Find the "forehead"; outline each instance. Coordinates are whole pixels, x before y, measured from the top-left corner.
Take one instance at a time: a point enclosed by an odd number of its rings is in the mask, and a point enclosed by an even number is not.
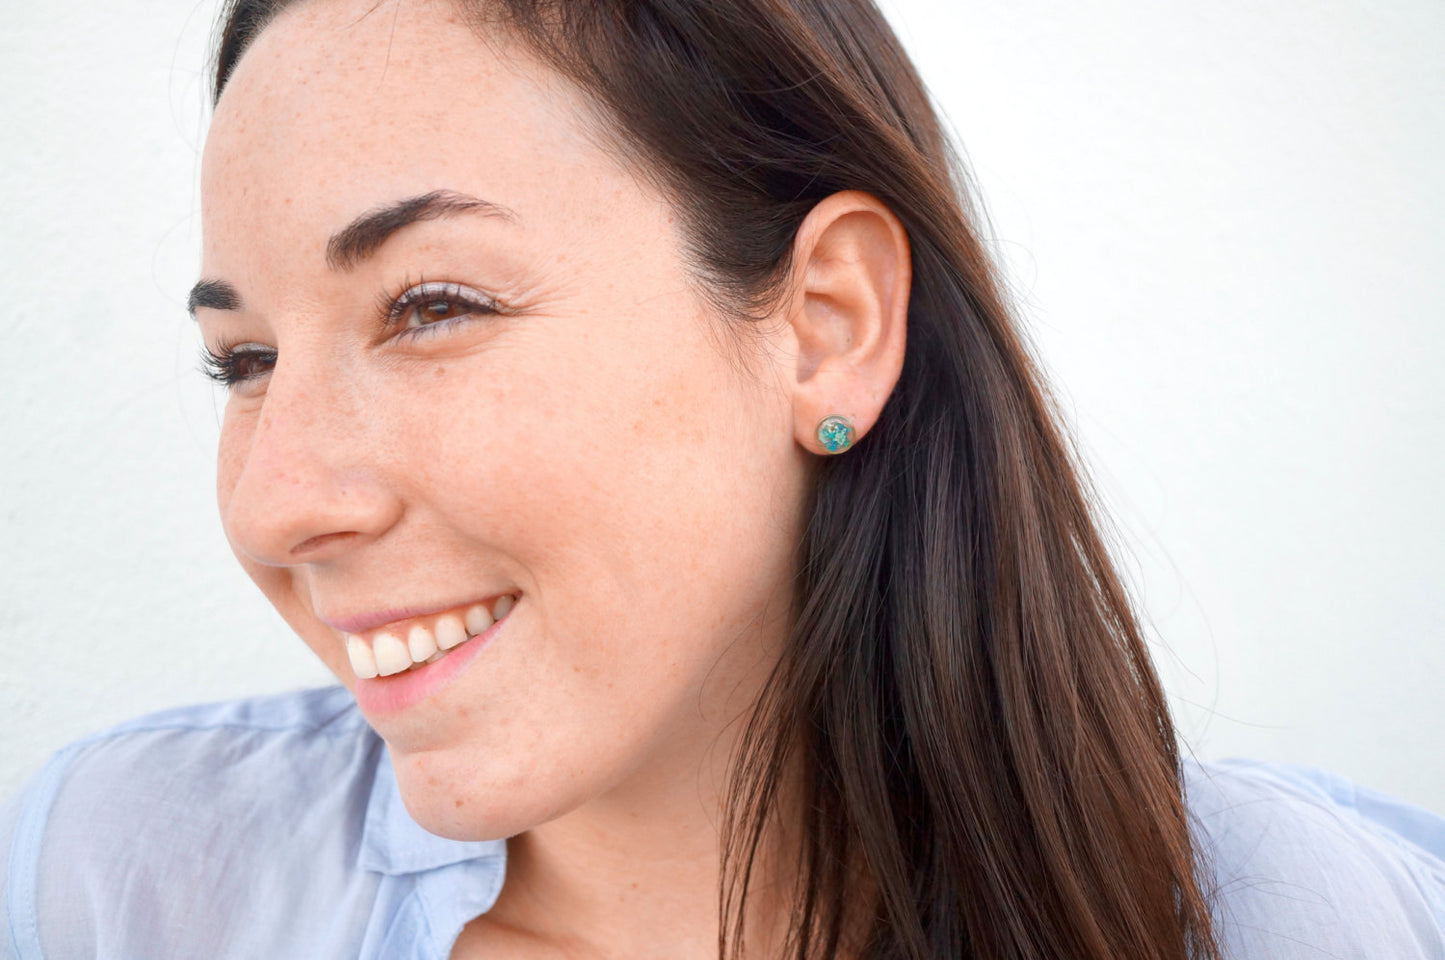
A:
[[[376,204],[441,188],[457,190],[525,210],[529,198],[557,200],[559,182],[574,190],[611,186],[623,173],[599,144],[600,125],[584,96],[565,79],[501,36],[481,38],[451,3],[440,0],[308,0],[286,9],[258,35],[237,65],[216,108],[203,159],[202,186],[209,258],[215,241],[236,229],[253,230],[258,223],[305,225],[344,223]]]

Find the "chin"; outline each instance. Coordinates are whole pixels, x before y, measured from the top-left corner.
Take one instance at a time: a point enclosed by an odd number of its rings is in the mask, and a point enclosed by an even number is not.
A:
[[[560,816],[582,804],[586,798],[547,788],[552,778],[535,775],[530,763],[503,765],[477,763],[474,752],[459,750],[434,750],[412,754],[391,754],[398,787],[407,811],[418,824],[431,833],[453,840],[480,841],[507,839]]]

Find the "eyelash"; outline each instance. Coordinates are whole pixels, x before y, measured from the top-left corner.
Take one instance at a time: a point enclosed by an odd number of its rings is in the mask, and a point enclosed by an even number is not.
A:
[[[254,349],[259,345],[243,345],[251,349],[244,349],[226,341],[220,341],[215,348],[202,347],[201,372],[211,380],[229,388],[260,375],[245,372],[244,364],[257,358],[266,358],[274,365],[275,352],[266,348]]]
[[[416,341],[449,330],[478,316],[494,315],[502,312],[501,306],[490,298],[454,282],[431,282],[420,280],[414,283],[407,282],[396,295],[383,294],[377,300],[377,312],[385,328],[402,327],[397,336]],[[247,370],[246,364],[259,361],[274,367],[277,351],[254,344],[236,344],[221,340],[215,348],[203,347],[201,359],[202,373],[215,382],[230,388],[264,374]],[[410,312],[424,306],[444,303],[465,312],[416,326],[404,326]]]
[[[421,279],[416,282],[404,284],[400,293],[395,295],[382,295],[377,302],[378,313],[388,327],[401,326],[409,311],[420,306],[436,303],[446,303],[467,308],[465,313],[413,327],[405,327],[399,335],[414,338],[434,335],[440,330],[450,329],[476,315],[493,315],[501,312],[501,306],[489,297],[454,282],[431,282]]]

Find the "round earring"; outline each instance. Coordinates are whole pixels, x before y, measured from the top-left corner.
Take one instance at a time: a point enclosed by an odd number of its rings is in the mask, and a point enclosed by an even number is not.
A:
[[[854,426],[848,418],[840,415],[830,415],[819,422],[816,433],[820,444],[831,454],[841,453],[849,449],[853,444],[856,433]]]

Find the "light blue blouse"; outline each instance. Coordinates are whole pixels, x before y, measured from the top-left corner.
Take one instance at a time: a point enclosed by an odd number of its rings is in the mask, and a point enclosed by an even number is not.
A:
[[[332,688],[173,710],[133,721],[63,749],[0,814],[0,956],[7,960],[156,960],[205,958],[444,960],[465,922],[491,908],[504,880],[505,842],[456,842],[428,834],[405,813],[382,741],[366,725],[345,688]],[[1445,820],[1321,772],[1245,761],[1187,766],[1186,789],[1218,887],[1217,917],[1232,960],[1318,960],[1322,958],[1445,960]]]

